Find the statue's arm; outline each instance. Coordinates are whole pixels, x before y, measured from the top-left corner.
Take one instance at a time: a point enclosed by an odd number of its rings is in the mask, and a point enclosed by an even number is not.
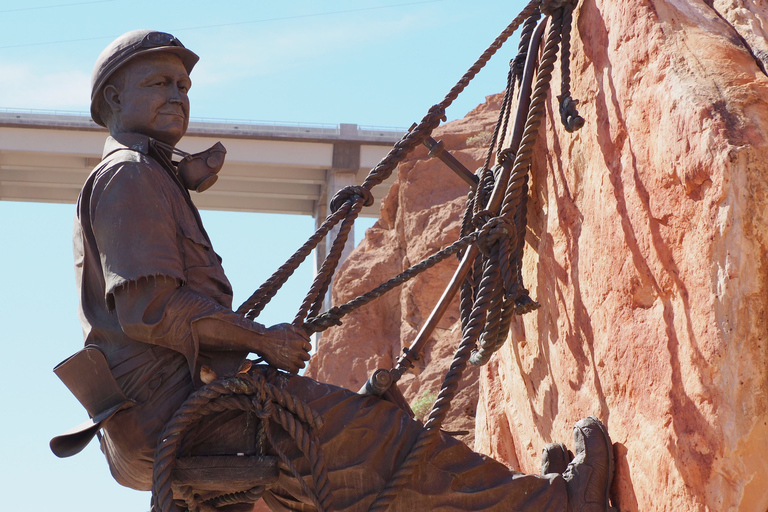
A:
[[[118,288],[114,293],[117,315],[124,332],[133,339],[170,348],[184,354],[193,368],[199,351],[236,351],[257,353],[273,366],[294,373],[304,366],[309,357],[310,344],[308,336],[304,330],[287,324],[279,324],[269,328],[245,318],[205,297],[190,291],[172,280],[154,278],[141,280]]]

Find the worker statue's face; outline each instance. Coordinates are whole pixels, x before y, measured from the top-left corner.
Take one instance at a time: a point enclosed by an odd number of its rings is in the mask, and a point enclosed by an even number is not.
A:
[[[181,60],[176,55],[159,53],[140,57],[126,64],[103,90],[104,98],[112,110],[112,120],[109,124],[111,133],[140,133],[175,146],[186,132],[189,119],[189,105],[188,92],[191,85],[191,81]]]

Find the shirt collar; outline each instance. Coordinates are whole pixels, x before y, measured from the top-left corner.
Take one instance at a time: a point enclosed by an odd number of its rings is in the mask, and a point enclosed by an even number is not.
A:
[[[150,139],[148,136],[136,133],[121,133],[113,136],[108,136],[104,147],[102,159],[119,150],[128,149],[139,152],[144,155],[148,155],[150,148]]]

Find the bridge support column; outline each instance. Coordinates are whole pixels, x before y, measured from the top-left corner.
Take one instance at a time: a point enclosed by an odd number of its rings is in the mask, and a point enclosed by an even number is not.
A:
[[[330,212],[330,201],[337,192],[345,187],[356,184],[356,175],[360,168],[361,156],[361,144],[354,142],[335,142],[333,148],[332,168],[326,171],[326,182],[320,200],[316,202],[314,216],[317,230]],[[339,232],[340,223],[331,230],[326,240],[318,244],[315,254],[314,270],[316,275],[332,246],[333,241]],[[354,239],[354,225],[350,231],[339,261],[339,267],[355,247]],[[356,138],[357,134],[357,124],[340,124],[340,137]],[[333,282],[332,280],[324,300],[324,310],[328,310],[332,305],[332,290]],[[319,341],[321,333],[317,333],[314,342]]]

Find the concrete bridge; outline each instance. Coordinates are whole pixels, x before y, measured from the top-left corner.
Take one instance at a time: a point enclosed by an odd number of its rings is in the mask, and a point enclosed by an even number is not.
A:
[[[191,193],[194,201],[200,209],[313,215],[317,226],[327,217],[329,202],[335,192],[348,185],[361,184],[368,172],[403,135],[404,130],[358,126],[354,124],[327,125],[258,123],[243,121],[201,119],[190,122],[187,134],[179,144],[179,148],[191,153],[202,151],[220,140],[227,149],[226,162],[214,187],[202,194]],[[88,174],[100,160],[107,131],[93,122],[87,114],[51,112],[0,110],[0,200],[74,203]],[[377,217],[380,203],[394,180],[395,176],[373,190],[375,204],[361,212],[361,216]],[[327,248],[322,243],[316,252],[316,262],[324,258]],[[351,251],[354,233],[350,233],[343,257]]]

